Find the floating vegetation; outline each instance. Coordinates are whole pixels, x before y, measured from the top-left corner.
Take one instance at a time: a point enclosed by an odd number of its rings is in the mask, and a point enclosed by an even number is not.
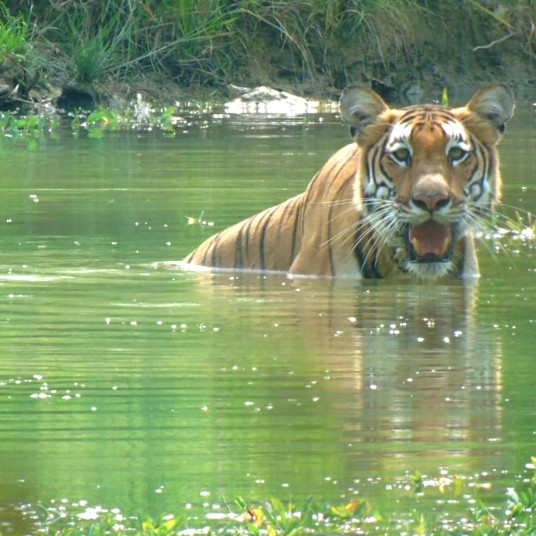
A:
[[[442,475],[439,479],[429,478],[417,473],[409,477],[403,488],[408,500],[389,502],[405,505],[406,510],[399,512],[382,511],[365,498],[358,497],[336,505],[316,503],[308,499],[299,504],[272,498],[268,501],[251,503],[242,498],[236,499],[233,504],[218,508],[198,518],[191,517],[189,511],[179,515],[169,514],[157,519],[147,516],[124,516],[118,508],[108,510],[101,507],[90,507],[85,500],[67,506],[65,500],[36,508],[24,507],[24,514],[35,520],[37,534],[68,536],[88,534],[97,535],[109,534],[143,536],[214,534],[239,535],[296,536],[309,534],[448,535],[513,535],[526,536],[536,534],[536,456],[525,467],[525,472],[514,480],[515,487],[508,488],[500,504],[490,505],[468,494],[489,489],[488,485],[470,481],[455,475]],[[438,507],[429,507],[435,499]],[[450,505],[455,505],[459,508],[453,512]]]
[[[48,114],[32,114],[21,116],[8,111],[6,112],[0,112],[0,132],[3,137],[16,138],[22,137],[25,138],[38,138],[55,130],[59,123],[59,118]]]
[[[130,106],[120,112],[101,106],[87,115],[82,113],[74,114],[70,125],[74,134],[84,129],[95,137],[100,136],[106,131],[118,131],[127,130],[146,131],[159,130],[169,134],[174,134],[179,126],[185,126],[188,122],[182,117],[177,115],[175,106],[162,109],[156,109],[143,99],[141,94],[137,94],[137,100]]]
[[[155,108],[147,102],[138,94],[136,102],[121,111],[101,106],[91,112],[81,112],[71,113],[66,116],[70,121],[68,126],[74,135],[86,130],[91,137],[101,137],[105,132],[122,131],[160,131],[167,135],[174,135],[180,127],[184,128],[191,125],[188,121],[177,114],[177,108],[172,106],[161,109]],[[62,115],[49,113],[32,114],[24,114],[17,111],[0,112],[0,135],[5,138],[38,139],[56,132],[59,127],[64,127],[65,123],[62,119]]]

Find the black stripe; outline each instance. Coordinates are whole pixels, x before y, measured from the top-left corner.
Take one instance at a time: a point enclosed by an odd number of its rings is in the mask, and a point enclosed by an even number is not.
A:
[[[369,161],[373,164],[377,159],[379,160],[382,156],[386,154],[386,148],[389,141],[389,135],[384,135],[381,145],[377,144],[375,146],[370,148],[368,157],[367,158],[367,162]]]
[[[373,155],[371,155],[367,154],[366,157],[365,161],[366,175],[366,182],[361,181],[360,187],[361,191],[364,195],[365,186],[370,182],[370,176],[375,177],[375,174],[370,172],[373,170],[374,166],[374,161],[378,148],[376,148]]]
[[[294,204],[295,199],[290,199],[285,203],[284,208],[282,213],[280,216],[280,222],[284,222],[285,218],[286,218],[288,213],[292,211]],[[281,206],[278,208],[282,208]]]
[[[339,162],[335,162],[326,173],[322,173],[323,168],[317,173],[307,188],[304,199],[304,204],[307,204],[307,199],[312,190],[312,186],[314,183],[320,176],[325,177],[330,177],[336,168],[337,170],[330,180],[330,184],[334,182],[337,178],[342,169],[354,158],[359,148],[356,146],[352,153],[343,163]]]
[[[216,240],[220,233],[218,233],[212,237],[212,240],[207,244],[203,258],[200,264],[204,266],[208,266],[207,262],[210,249],[210,248],[214,243],[215,239]]]
[[[250,229],[254,219],[254,217],[251,217],[248,221],[244,223],[245,231],[245,240],[242,241],[245,243],[245,251],[244,251],[246,259],[250,258],[249,257],[250,234]]]
[[[462,277],[463,275],[463,270],[465,262],[465,252],[466,248],[465,245],[465,241],[462,241],[462,245],[461,250],[462,252],[458,262],[458,267],[457,265],[455,272],[454,270],[454,275],[458,277]]]
[[[454,117],[451,110],[435,105],[417,105],[406,108],[406,113],[400,118],[399,123],[410,122],[420,117],[427,117],[431,115],[437,117],[443,121],[453,119]]]
[[[334,208],[338,208],[338,206],[331,204],[329,208],[328,217],[328,227],[327,234],[328,240],[327,244],[329,249],[329,257],[331,272],[334,277],[335,275],[335,269],[333,257],[333,251],[331,237],[331,226],[333,221],[336,216],[332,216],[332,212]],[[339,195],[341,190],[345,189],[348,182],[354,180],[354,176],[355,175],[351,174],[345,178],[339,186],[338,190],[334,193],[333,197],[339,201],[347,201]],[[348,198],[349,201],[352,201],[352,198]]]
[[[356,238],[356,245],[354,248],[354,254],[357,260],[362,276],[367,279],[379,279],[383,278],[383,277],[379,270],[379,269],[376,257],[372,265],[366,262],[366,255],[362,248],[360,244],[361,237],[357,233]]]
[[[260,271],[266,271],[265,254],[265,238],[269,222],[274,213],[278,207],[274,207],[270,212],[265,215],[265,220],[262,226],[260,237],[259,247],[260,263]]]
[[[283,212],[280,217],[280,222],[279,227],[284,222],[286,218],[290,217],[294,214],[294,225],[292,235],[292,242],[289,263],[289,267],[294,259],[294,255],[295,251],[296,243],[297,226],[299,219],[299,204],[297,209],[296,206],[302,198],[302,196],[298,196],[288,201],[285,207]]]
[[[331,239],[331,230],[332,218],[331,214],[333,209],[333,205],[331,205],[329,209],[328,216],[328,225],[327,234],[328,238],[327,242],[329,258],[331,274],[333,276],[335,276],[335,268],[333,258],[333,251]]]
[[[221,233],[217,235],[212,243],[212,253],[211,258],[212,256],[211,262],[211,266],[216,267],[218,266],[217,259],[218,251],[218,247],[221,237]]]
[[[242,243],[242,234],[244,229],[244,225],[242,225],[239,231],[238,236],[235,242],[235,255],[234,266],[237,270],[243,268],[243,264]]]
[[[299,206],[295,214],[295,220],[293,230],[292,241],[291,252],[291,256],[290,262],[291,264],[294,260],[295,256],[296,244],[297,240],[298,224],[299,226],[301,211]]]
[[[480,200],[484,193],[484,188],[483,184],[485,181],[489,173],[489,163],[486,158],[486,152],[484,148],[480,145],[478,145],[478,152],[481,158],[482,162],[482,174],[477,180],[473,180],[473,175],[471,181],[471,189],[474,193],[473,186],[477,185],[480,189],[479,194],[473,198],[473,201],[476,202]]]
[[[330,184],[328,187],[336,181],[339,176],[339,175],[346,167],[348,163],[354,159],[357,151],[357,147],[348,158],[342,163],[338,163],[339,167],[335,174],[331,179]],[[336,166],[334,166],[330,171],[329,175]],[[355,176],[355,173],[350,176],[353,177]]]

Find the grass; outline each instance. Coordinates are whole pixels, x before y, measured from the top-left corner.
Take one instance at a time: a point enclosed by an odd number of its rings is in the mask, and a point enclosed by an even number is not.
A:
[[[472,498],[463,478],[455,476],[442,478],[432,482],[417,474],[411,477],[408,493],[413,496],[405,510],[393,512],[379,509],[367,499],[359,497],[340,504],[317,503],[309,499],[298,504],[273,498],[263,502],[252,503],[242,498],[237,499],[223,511],[208,513],[201,519],[193,519],[185,512],[163,516],[157,519],[147,516],[124,516],[117,510],[108,511],[99,507],[71,513],[63,507],[51,506],[29,513],[36,521],[36,533],[52,536],[98,536],[109,534],[140,536],[158,536],[184,534],[295,536],[311,534],[424,535],[451,536],[471,535],[476,536],[527,536],[536,534],[536,458],[532,458],[523,474],[516,477],[504,495],[502,503],[490,505]],[[456,515],[449,511],[449,504],[461,504]],[[439,504],[437,508],[429,507],[435,501]]]
[[[0,3],[0,62],[4,62],[9,58],[14,58],[23,60],[29,46],[30,39],[30,35],[28,19],[31,17],[29,13],[13,16],[5,4]]]
[[[153,1],[105,0],[90,2],[71,0],[52,0],[23,3],[13,0],[0,3],[0,53],[17,57],[24,65],[32,54],[42,54],[40,65],[46,65],[65,80],[88,84],[103,83],[110,79],[132,80],[144,73],[161,74],[183,85],[197,84],[218,88],[226,83],[285,81],[289,83],[324,80],[324,84],[340,88],[350,81],[378,78],[396,84],[409,70],[416,79],[454,59],[452,69],[471,69],[485,56],[492,60],[509,48],[533,60],[536,41],[536,5],[535,1],[504,3],[500,11],[492,10],[483,0],[435,2],[424,0],[348,0],[275,0],[268,2],[257,0],[173,0]],[[498,48],[481,46],[502,40],[505,30],[514,36]],[[468,52],[477,44],[483,49],[471,56]],[[27,70],[35,70],[32,61]]]
[[[72,78],[82,83],[91,83],[113,70],[117,70],[123,57],[129,56],[129,48],[135,44],[137,23],[143,15],[136,2],[127,2],[110,0],[105,2],[84,2],[53,0],[51,4],[48,26],[47,37],[60,48],[66,58],[66,63]]]

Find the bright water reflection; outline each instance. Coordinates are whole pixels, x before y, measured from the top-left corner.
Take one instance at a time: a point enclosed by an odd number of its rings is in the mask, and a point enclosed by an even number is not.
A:
[[[482,494],[502,495],[506,478],[519,472],[533,451],[536,428],[536,393],[533,387],[534,332],[536,291],[534,253],[529,244],[491,257],[491,242],[480,248],[483,277],[472,287],[450,282],[434,285],[387,282],[290,281],[280,276],[187,273],[153,266],[155,261],[178,259],[207,234],[300,191],[325,158],[348,139],[334,116],[322,115],[303,121],[228,121],[224,117],[171,139],[158,135],[109,135],[101,139],[62,137],[40,141],[35,148],[4,140],[0,165],[2,249],[0,255],[0,401],[0,518],[9,530],[23,531],[19,506],[62,499],[156,515],[192,504],[192,512],[219,509],[239,494],[251,499],[316,497],[336,501],[359,493],[391,508],[390,488],[400,486],[396,501],[413,498],[403,487],[415,470],[437,477],[443,469],[493,486]],[[533,157],[536,140],[532,116],[520,112],[502,144],[507,203],[531,211],[536,201]],[[200,217],[210,225],[188,225],[187,217]]]

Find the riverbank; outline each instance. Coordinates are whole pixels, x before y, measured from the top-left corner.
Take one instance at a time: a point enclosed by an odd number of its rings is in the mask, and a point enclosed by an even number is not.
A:
[[[447,88],[451,96],[491,81],[505,81],[520,93],[532,98],[536,90],[536,2],[502,3],[489,0],[455,0],[432,4],[424,0],[327,2],[318,0],[265,2],[216,0],[168,2],[109,0],[88,3],[51,0],[34,2],[32,8],[20,7],[20,2],[5,1],[0,9],[0,109],[13,109],[21,106],[54,109],[92,109],[98,105],[120,107],[142,94],[145,100],[166,105],[194,98],[205,100],[233,98],[236,86],[269,86],[307,97],[336,98],[343,87],[356,82],[370,84],[387,99],[407,96],[412,99]]]

